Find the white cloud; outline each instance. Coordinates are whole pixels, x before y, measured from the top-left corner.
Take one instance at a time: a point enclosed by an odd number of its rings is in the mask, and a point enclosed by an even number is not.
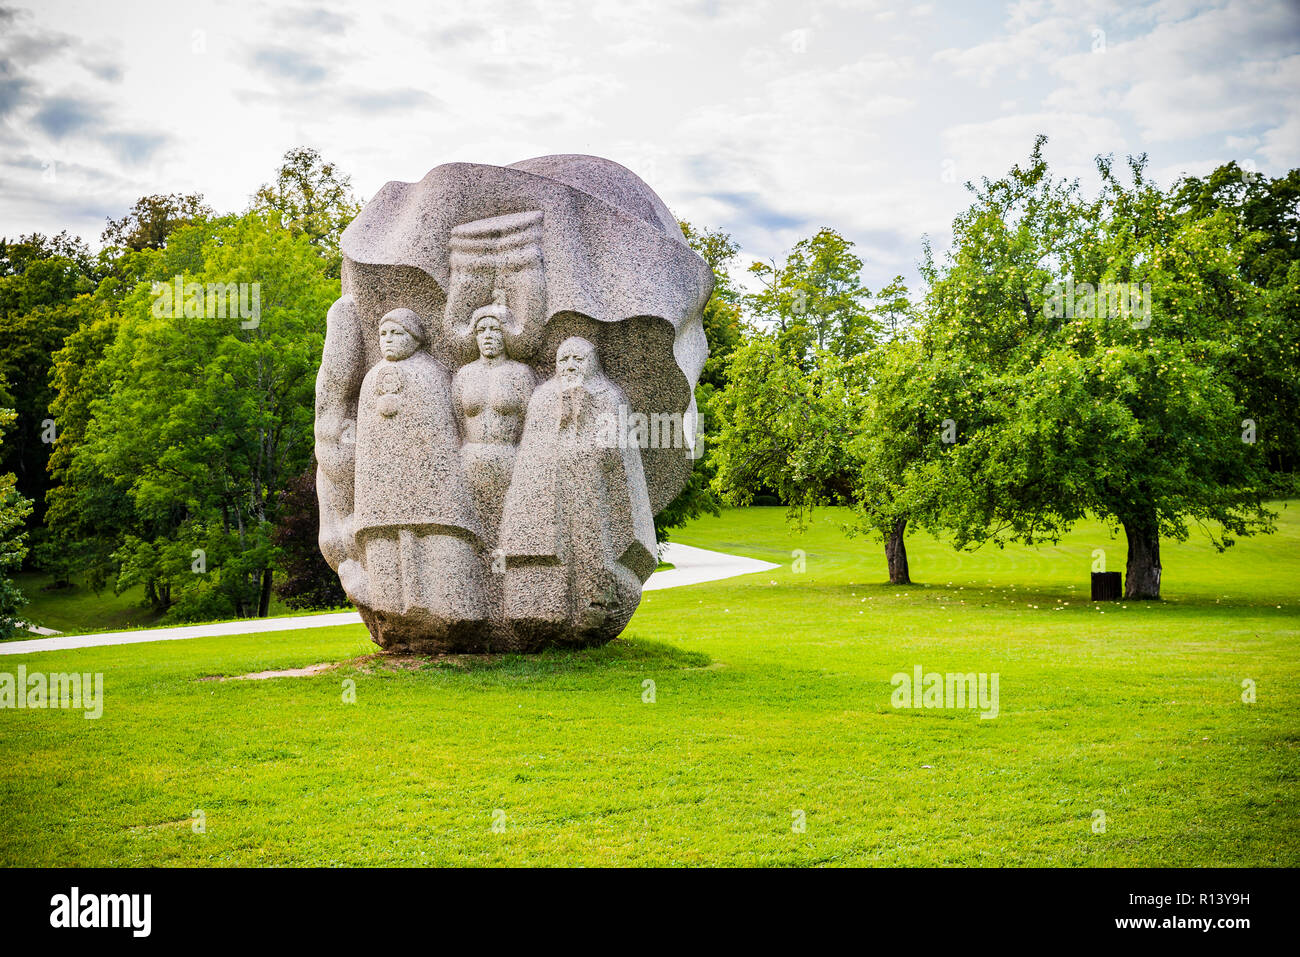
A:
[[[1149,143],[1225,134],[1270,121],[1282,126],[1297,109],[1295,91],[1300,88],[1300,11],[1283,6],[1233,1],[1219,7],[1206,9],[1180,20],[1155,25],[1151,30],[1127,40],[1108,42],[1105,54],[1074,54],[1051,66],[1062,83],[1045,98],[1045,105],[1059,109],[1106,110],[1127,113]]]
[[[1060,17],[1027,24],[1011,34],[965,48],[950,47],[934,53],[934,61],[943,64],[950,64],[956,76],[965,79],[974,79],[983,87],[989,87],[1002,72],[1012,68],[1019,72],[1027,63],[1044,62],[1064,55],[1090,39],[1090,34],[1077,23]]]
[[[1248,157],[1275,174],[1298,163],[1300,137],[1294,91],[1300,87],[1300,14],[1283,4],[1216,0],[1164,0],[1136,5],[1116,0],[1024,0],[1002,8],[857,0],[592,0],[428,4],[404,0],[372,9],[325,0],[269,10],[252,0],[198,0],[192,7],[151,0],[123,9],[68,0],[42,0],[39,9],[5,23],[0,39],[0,196],[7,230],[76,231],[90,239],[143,193],[200,190],[217,209],[241,209],[290,146],[312,144],[350,173],[363,198],[391,179],[415,180],[443,161],[503,163],[550,152],[588,152],[607,156],[641,173],[679,216],[733,232],[748,253],[772,258],[821,225],[836,226],[860,245],[871,285],[911,269],[924,231],[941,251],[951,219],[969,200],[961,181],[999,175],[1026,156],[1037,132],[1051,135],[1048,155],[1057,173],[1088,175],[1095,154],[1149,151],[1153,172],[1170,176]],[[1105,53],[1091,53],[1097,29],[1104,31]],[[57,179],[41,178],[52,161]]]
[[[1300,161],[1300,112],[1293,110],[1286,120],[1263,134],[1262,143],[1258,151],[1277,171],[1295,167]]]

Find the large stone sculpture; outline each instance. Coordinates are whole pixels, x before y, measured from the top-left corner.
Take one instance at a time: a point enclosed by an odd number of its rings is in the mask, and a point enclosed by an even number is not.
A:
[[[626,627],[655,563],[653,516],[677,495],[689,474],[696,442],[694,387],[707,354],[700,313],[712,289],[712,271],[686,243],[673,216],[645,182],[617,164],[591,156],[549,156],[500,167],[458,163],[437,167],[418,183],[387,183],[343,234],[343,295],[330,309],[315,402],[321,548],[381,648],[417,652],[489,652],[604,643]]]

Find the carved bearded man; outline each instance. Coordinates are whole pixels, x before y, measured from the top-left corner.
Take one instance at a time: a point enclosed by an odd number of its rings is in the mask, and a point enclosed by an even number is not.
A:
[[[568,635],[578,643],[599,642],[623,629],[638,601],[641,585],[656,566],[653,521],[639,447],[625,441],[609,441],[627,396],[604,373],[594,346],[586,339],[571,337],[557,349],[556,376],[537,387],[529,404],[513,482],[506,497],[501,542],[505,560],[505,610],[526,645]]]

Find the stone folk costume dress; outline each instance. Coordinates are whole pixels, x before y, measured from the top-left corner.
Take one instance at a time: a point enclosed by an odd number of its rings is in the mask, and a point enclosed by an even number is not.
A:
[[[487,571],[477,549],[483,533],[464,475],[449,372],[422,347],[402,359],[384,358],[364,376],[357,409],[354,531],[369,593],[360,599],[382,627],[387,616],[399,616],[428,636],[430,628],[453,641],[460,630],[467,639],[481,631],[489,615],[482,584]]]

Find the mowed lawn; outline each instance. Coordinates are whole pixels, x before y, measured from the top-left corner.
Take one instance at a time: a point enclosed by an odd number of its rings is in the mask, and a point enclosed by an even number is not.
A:
[[[388,664],[368,657],[374,649],[360,626],[243,637],[178,641],[0,658],[0,670],[104,672],[106,701],[99,721],[71,711],[0,711],[0,864],[9,865],[624,865],[1300,865],[1300,503],[1291,503],[1273,536],[1242,541],[1222,555],[1200,540],[1163,546],[1165,602],[1090,604],[1087,589],[1093,549],[1104,548],[1110,569],[1123,569],[1125,545],[1098,525],[1081,526],[1058,547],[987,549],[964,555],[917,535],[909,542],[915,586],[889,587],[880,545],[843,536],[830,509],[802,537],[787,531],[782,509],[746,509],[697,522],[674,537],[681,542],[775,561],[780,569],[711,584],[649,593],[624,637],[600,651]],[[924,671],[999,673],[999,715],[983,721],[975,709],[893,709],[891,675]],[[316,676],[253,681],[203,680],[326,662],[341,664]],[[1242,702],[1245,680],[1254,681],[1255,703]]]

